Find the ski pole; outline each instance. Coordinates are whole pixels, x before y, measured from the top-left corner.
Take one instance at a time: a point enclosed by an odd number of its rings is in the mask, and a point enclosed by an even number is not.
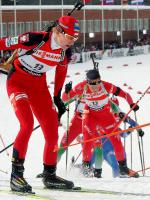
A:
[[[103,137],[110,137],[110,136],[119,134],[129,130],[129,131],[132,130],[138,129],[137,127],[141,128],[140,127],[149,126],[150,124],[148,123],[149,124],[144,124],[139,127],[139,126],[133,127],[135,128],[131,128],[121,131],[123,130],[115,132],[118,127],[126,118],[129,114],[136,106],[145,95],[148,91],[149,91],[150,87],[149,85],[148,87],[143,93],[140,97],[132,107],[124,116],[117,124],[115,128],[113,129],[112,133],[105,135],[101,137],[92,138],[92,139],[85,141],[86,142],[94,141],[99,139]],[[70,146],[76,145],[81,143],[76,143],[68,146],[65,147],[68,148]],[[57,146],[54,151],[58,151],[59,149]]]
[[[0,138],[4,148],[6,148],[6,146],[2,137],[0,133]],[[9,156],[9,154],[7,150],[6,151],[6,155]]]
[[[131,169],[132,171],[133,161],[133,153],[132,155],[133,147],[133,140],[132,133],[130,133],[130,149],[131,153],[130,151],[131,155],[130,153],[131,159],[130,157],[131,161],[130,160],[131,163]]]
[[[6,150],[11,147],[14,143],[12,143],[10,144],[0,151],[0,153],[4,152]],[[40,125],[38,125],[32,130],[34,131],[40,127]],[[63,126],[64,130],[65,129],[67,128]],[[71,100],[74,101],[74,100],[75,99]],[[1,70],[0,69],[0,71],[1,71]],[[66,103],[66,105],[67,105],[67,104]]]
[[[116,125],[114,129],[113,128],[112,133],[115,132],[122,122],[125,121],[125,120],[130,113],[136,106],[145,95],[148,91],[149,91],[150,87],[149,85],[148,87],[136,102],[132,107],[131,109],[130,107],[130,109],[123,117]],[[109,135],[108,133],[106,137],[105,135],[106,138],[108,136],[109,138],[108,134]],[[104,134],[106,133],[101,132]]]
[[[140,101],[145,95],[148,91],[149,91],[150,87],[149,85],[148,87],[143,93],[140,97],[132,107],[124,116],[119,122],[115,128],[114,128],[112,132],[116,131],[116,130],[119,126],[126,118],[137,105]]]
[[[58,151],[59,149],[66,148],[77,145],[82,144],[93,141],[98,140],[104,138],[113,136],[118,135],[122,133],[131,131],[142,128],[148,126],[150,126],[150,123],[146,123],[146,124],[139,125],[134,127],[123,130],[115,131],[117,132],[112,132],[108,134],[105,134],[101,136],[86,140],[82,142],[78,142],[73,144],[71,144],[67,146],[59,147],[60,148],[56,147],[54,151]]]
[[[70,92],[72,89],[72,81],[71,81],[65,85],[65,92],[67,95],[68,102],[66,106],[67,106],[66,111],[67,109],[67,120],[66,135],[66,143],[68,147],[69,144],[69,119],[70,105],[71,101],[69,100],[71,100],[70,96]],[[68,159],[68,148],[66,148],[66,173],[67,175],[67,171]]]
[[[142,173],[144,177],[145,173],[145,169],[144,171],[145,167],[144,155],[144,151],[142,151],[142,146],[141,148],[142,145],[140,143],[140,138],[138,137],[140,137],[138,133],[137,134],[138,143],[140,156],[141,166],[142,170],[143,168]],[[135,120],[138,125],[137,121],[137,117],[136,112],[134,112]],[[142,139],[142,138],[141,137],[141,139]]]
[[[10,144],[0,151],[0,153],[4,152],[6,150],[11,147],[14,143],[14,142]],[[40,125],[38,125],[32,130],[34,131],[40,127]]]
[[[122,122],[125,121],[125,120],[130,113],[136,106],[145,95],[148,91],[149,91],[150,87],[149,85],[148,87],[143,93],[140,97],[132,107],[124,116],[117,124],[113,130],[112,129],[112,133],[115,132]],[[108,134],[107,136],[109,137]]]
[[[123,143],[124,148],[125,153],[126,151],[126,137],[123,138],[124,144]],[[126,129],[126,122],[124,122],[124,129]]]
[[[67,128],[66,133],[67,139],[66,137],[67,141],[65,142],[67,142],[67,146],[68,146],[68,142],[69,132],[69,113],[70,107],[69,109],[69,105],[68,103],[67,114]],[[67,172],[68,158],[68,147],[66,150],[66,174]]]
[[[6,147],[0,151],[0,153],[4,152],[6,150],[14,144],[15,143],[12,143],[10,144]]]
[[[0,169],[0,172],[7,174],[8,174],[8,172]]]
[[[76,158],[72,164],[70,168],[71,171],[72,168],[72,166],[73,168],[75,164],[82,153],[82,148],[81,150]]]
[[[144,173],[143,171],[144,174],[142,175],[145,175],[145,162],[144,151],[143,138],[141,138],[141,146],[143,158],[143,163]]]
[[[142,169],[139,170],[135,172],[139,173],[137,172],[142,172],[144,170]],[[148,167],[146,168],[143,169],[146,170],[150,169],[150,167]]]
[[[105,135],[104,136],[104,137],[108,137],[110,136],[119,134],[129,130],[130,132],[130,130],[134,130],[137,129],[138,126],[134,127],[135,128],[131,128],[121,131],[119,131],[115,132],[115,131],[118,127],[126,118],[129,114],[136,106],[141,100],[149,90],[150,88],[150,86],[148,86],[148,87],[143,93],[140,97],[132,107],[124,116],[117,124],[115,128],[113,129],[112,133]],[[84,142],[89,142],[97,140],[101,138],[102,137],[95,137],[97,138],[93,138],[89,140],[88,140]],[[65,147],[68,148],[70,146],[76,145],[81,143],[78,143],[80,142],[76,143]],[[147,126],[149,126],[149,122],[148,124],[144,124],[140,126],[142,127]],[[57,146],[54,151],[58,151],[59,148]]]

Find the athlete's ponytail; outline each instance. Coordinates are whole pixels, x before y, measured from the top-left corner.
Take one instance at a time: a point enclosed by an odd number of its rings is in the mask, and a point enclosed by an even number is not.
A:
[[[47,32],[51,32],[53,28],[57,26],[58,24],[58,22],[56,21],[50,21],[48,24],[43,27],[43,31]]]

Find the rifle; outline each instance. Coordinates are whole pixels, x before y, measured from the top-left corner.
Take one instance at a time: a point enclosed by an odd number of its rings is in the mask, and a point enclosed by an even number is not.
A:
[[[96,55],[95,53],[91,53],[90,56],[93,62],[94,68],[95,70],[99,71],[98,67],[99,63],[95,61]]]

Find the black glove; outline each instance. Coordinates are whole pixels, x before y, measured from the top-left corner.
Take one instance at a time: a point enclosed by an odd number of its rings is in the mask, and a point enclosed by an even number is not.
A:
[[[121,112],[119,112],[119,115],[120,119],[123,119],[125,115],[125,113]]]
[[[72,50],[73,49],[69,48],[65,51],[65,55],[67,56],[67,61],[68,63],[71,62],[72,54],[73,56]]]
[[[137,112],[135,111],[139,110],[139,106],[137,105],[136,105],[133,110],[133,111]],[[132,103],[131,105],[130,103],[130,108],[132,108],[135,104],[136,103]]]
[[[119,115],[120,119],[122,120],[126,114],[122,112],[120,112]],[[123,121],[125,122],[128,122],[128,117],[127,115]]]
[[[144,131],[142,129],[138,129],[137,131],[139,136],[142,137],[144,136]]]
[[[72,81],[71,81],[65,85],[65,93],[67,94],[71,91],[72,87]]]
[[[59,96],[54,96],[54,102],[57,107],[58,111],[58,116],[59,122],[61,117],[66,111],[66,108],[62,100]]]

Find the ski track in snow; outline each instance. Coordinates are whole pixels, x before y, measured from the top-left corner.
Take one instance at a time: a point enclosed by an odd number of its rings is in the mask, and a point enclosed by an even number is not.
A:
[[[135,56],[120,58],[115,58],[104,60],[99,60],[99,67],[102,79],[115,84],[131,94],[135,102],[142,96],[136,92],[140,91],[144,92],[149,85],[150,87],[150,70],[149,61],[150,55],[141,55],[139,56]],[[65,153],[63,156],[61,161],[58,165],[57,174],[70,180],[73,180],[76,186],[80,186],[85,188],[106,190],[127,193],[150,194],[150,170],[146,170],[146,177],[134,178],[127,178],[123,179],[117,178],[112,178],[111,168],[104,161],[102,179],[90,178],[85,178],[81,176],[78,169],[70,168],[69,164],[73,155],[76,157],[79,153],[81,149],[80,145],[69,147],[69,153],[68,170],[66,175],[65,157],[66,159]],[[148,200],[150,197],[146,196],[122,195],[87,193],[67,192],[46,190],[42,190],[43,186],[41,180],[35,179],[35,176],[42,171],[42,156],[44,141],[42,133],[39,127],[32,135],[29,144],[25,165],[25,176],[29,182],[33,187],[33,191],[50,199],[61,200],[75,200],[79,199],[84,200],[90,199],[97,200],[127,200]],[[6,145],[6,146],[14,141],[19,127],[19,125],[14,113],[8,100],[5,83],[6,83],[6,76],[0,74],[0,129],[0,133]],[[9,190],[9,180],[11,168],[11,158],[12,148],[8,149],[9,156],[8,157],[4,151],[0,156],[0,170],[8,171],[8,175],[0,172],[0,200],[4,199],[9,200],[29,200],[34,198],[19,196],[8,193],[2,193],[1,190],[5,188],[5,189]],[[84,79],[85,75],[85,70],[93,68],[92,61],[89,61],[85,63],[72,65],[69,66],[68,74],[70,77],[66,78],[66,83],[72,80],[73,82],[73,86]],[[137,113],[138,124],[150,123],[150,94],[146,94],[139,103],[140,109]],[[145,167],[150,167],[149,145],[150,141],[150,127],[146,127],[142,129],[146,132],[143,138],[144,143],[145,163]],[[137,139],[136,132],[134,132],[133,137],[133,169],[137,170],[141,169]],[[61,138],[67,123],[67,116],[65,113],[61,120],[64,126],[59,128],[59,141]],[[53,84],[49,84],[54,78],[54,71],[47,73],[47,81],[50,86],[51,95],[53,93]],[[128,166],[130,167],[130,140],[128,136],[126,140],[126,150],[128,162]],[[124,100],[120,100],[120,106],[126,113],[130,108]],[[73,114],[74,108],[74,103],[72,103],[70,114],[70,119]],[[82,159],[81,155],[76,163],[80,163]],[[3,145],[0,140],[0,150],[3,149]],[[39,125],[35,119],[35,126]],[[130,116],[134,118],[133,112]],[[106,68],[111,65],[113,68]],[[75,75],[78,71],[81,74]],[[128,86],[123,86],[125,82]],[[128,66],[123,66],[124,64],[128,64]],[[130,85],[133,89],[129,89]],[[141,62],[143,64],[136,64]]]

